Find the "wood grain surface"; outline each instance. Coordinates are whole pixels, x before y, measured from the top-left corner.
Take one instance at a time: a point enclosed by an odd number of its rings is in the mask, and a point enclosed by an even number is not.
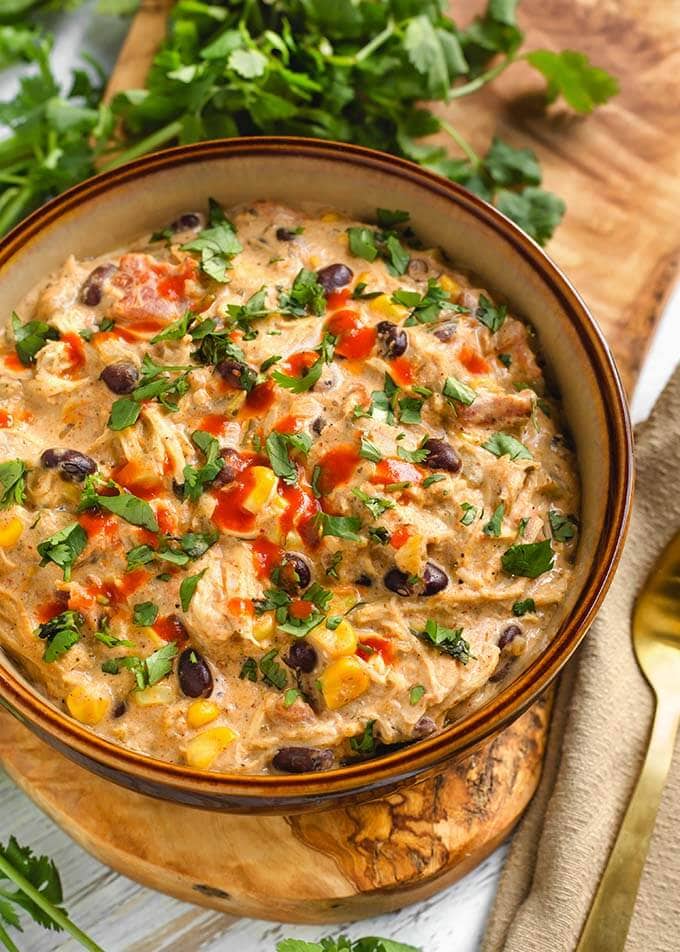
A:
[[[109,786],[49,750],[5,714],[0,717],[0,759],[18,784],[80,843],[110,865],[147,884],[180,897],[232,913],[310,921],[335,921],[374,914],[425,897],[469,870],[505,836],[521,814],[537,784],[547,730],[548,710],[545,699],[469,760],[444,772],[443,776],[357,808],[292,818],[233,818],[172,807]],[[483,152],[494,133],[519,146],[532,146],[542,161],[545,185],[567,200],[568,213],[548,251],[584,296],[604,330],[630,391],[680,260],[680,108],[680,3],[634,0],[525,0],[519,12],[529,47],[581,49],[621,79],[621,95],[590,117],[577,117],[557,103],[546,112],[540,92],[543,82],[523,64],[516,65],[480,94],[445,108],[446,114]],[[140,85],[170,0],[144,0],[108,88],[109,95],[122,88]],[[211,847],[198,877],[194,830]],[[456,17],[461,22],[483,5],[463,0],[455,4]],[[275,842],[287,844],[286,875]],[[316,874],[310,877],[293,875],[304,864]],[[177,836],[177,829],[192,829],[191,837]]]

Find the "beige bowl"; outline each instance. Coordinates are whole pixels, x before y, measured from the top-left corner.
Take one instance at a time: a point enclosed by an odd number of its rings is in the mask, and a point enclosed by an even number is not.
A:
[[[409,777],[429,775],[476,746],[522,712],[558,673],[584,636],[611,578],[625,534],[632,486],[631,433],[625,399],[611,353],[581,299],[543,251],[497,211],[469,192],[408,162],[358,147],[293,138],[250,138],[203,143],[146,157],[74,188],[35,213],[0,243],[0,312],[8,315],[23,295],[72,253],[79,257],[96,256],[125,243],[143,231],[162,227],[186,209],[204,206],[211,195],[227,206],[261,198],[290,203],[317,202],[342,209],[357,219],[371,218],[376,206],[409,209],[415,231],[428,246],[437,246],[511,301],[514,309],[533,324],[553,377],[562,393],[564,407],[576,444],[582,483],[582,524],[576,574],[562,608],[558,631],[546,649],[491,699],[440,734],[373,760],[322,773],[290,776],[251,776],[200,772],[185,766],[165,763],[109,743],[72,720],[28,685],[6,659],[0,666],[0,701],[51,744],[83,765],[123,785],[178,802],[230,811],[294,813],[364,797],[401,784]]]

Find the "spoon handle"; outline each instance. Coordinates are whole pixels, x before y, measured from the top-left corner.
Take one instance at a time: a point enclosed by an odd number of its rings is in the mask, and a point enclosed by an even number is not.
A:
[[[675,698],[665,700],[662,695],[658,700],[652,730],[644,763],[613,848],[606,866],[575,952],[622,952],[626,939],[663,789],[672,760],[675,739],[680,719],[680,708]]]

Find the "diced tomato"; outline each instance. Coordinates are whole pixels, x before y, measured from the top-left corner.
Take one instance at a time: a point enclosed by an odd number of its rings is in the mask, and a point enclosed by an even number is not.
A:
[[[156,518],[161,532],[170,535],[174,535],[176,531],[176,522],[172,511],[168,508],[161,505],[156,509]]]
[[[237,616],[241,616],[245,615],[249,617],[254,616],[254,607],[252,599],[238,598],[230,598],[227,603],[227,607],[230,614]]]
[[[395,656],[395,651],[393,643],[389,640],[377,635],[362,638],[357,648],[357,653],[363,660],[367,660],[376,653],[380,654],[386,664],[391,664]]]
[[[211,413],[201,418],[197,428],[199,430],[207,432],[215,436],[222,435],[228,422],[228,418],[225,414]]]
[[[375,473],[370,477],[370,481],[375,484],[382,485],[388,485],[393,483],[410,482],[419,483],[423,477],[421,472],[416,465],[404,460],[396,458],[387,458],[382,460],[377,464]]]
[[[402,547],[408,540],[411,534],[409,528],[405,526],[400,526],[391,534],[390,543],[393,548],[398,549]]]
[[[264,415],[273,405],[275,398],[273,380],[269,379],[257,385],[248,393],[243,410],[243,415],[250,417],[258,417]]]
[[[0,428],[10,428],[13,424],[13,418],[11,414],[7,411],[3,409],[0,409]]]
[[[80,525],[84,528],[90,538],[102,533],[110,540],[117,540],[119,536],[119,532],[117,519],[113,515],[103,511],[97,512],[98,511],[90,512],[86,511],[79,514],[77,518]]]
[[[326,329],[338,339],[335,348],[335,353],[348,359],[363,359],[370,355],[376,340],[376,330],[372,327],[362,325],[359,313],[350,309],[344,309],[336,312],[326,323]]]
[[[357,448],[354,444],[343,444],[327,452],[319,461],[320,473],[318,484],[321,493],[328,494],[336,487],[350,480],[360,460]]]
[[[314,607],[311,601],[302,599],[294,599],[288,607],[288,612],[291,617],[298,619],[306,619],[312,614]]]
[[[327,310],[332,311],[344,306],[349,298],[350,294],[350,288],[344,288],[344,289],[331,292],[327,297]]]
[[[37,617],[40,623],[44,623],[55,617],[65,611],[69,602],[69,596],[68,592],[57,592],[55,597],[39,605],[36,611]]]
[[[16,353],[10,353],[4,356],[3,361],[4,365],[9,369],[15,372],[25,371],[27,369],[21,361]]]
[[[86,354],[83,340],[75,332],[67,332],[62,335],[61,340],[66,346],[66,351],[70,366],[67,372],[69,376],[74,375],[85,365],[86,359]]]
[[[401,356],[390,361],[390,373],[396,383],[402,387],[408,387],[413,383],[415,375],[412,363],[406,356]]]
[[[181,619],[175,614],[166,615],[161,617],[151,626],[158,636],[168,642],[175,642],[182,646],[188,639],[188,633]]]
[[[282,555],[282,548],[264,537],[259,537],[251,543],[253,558],[256,573],[260,579],[268,579],[273,569],[281,563]]]
[[[283,434],[292,434],[297,432],[301,428],[302,422],[299,418],[293,415],[287,415],[276,422],[273,428],[276,431]]]
[[[286,373],[291,376],[300,377],[304,376],[318,358],[318,354],[314,351],[300,351],[289,356],[283,364]]]
[[[458,358],[463,365],[470,373],[477,374],[484,374],[490,372],[490,366],[484,357],[468,345],[463,345],[458,352]]]

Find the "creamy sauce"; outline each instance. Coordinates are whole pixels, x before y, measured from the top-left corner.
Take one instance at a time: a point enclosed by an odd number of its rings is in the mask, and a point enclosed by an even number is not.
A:
[[[576,462],[563,430],[559,404],[546,387],[530,328],[469,276],[451,267],[436,250],[415,250],[402,226],[359,225],[334,212],[294,209],[263,201],[232,212],[233,231],[217,217],[208,231],[204,216],[186,215],[167,232],[91,262],[71,259],[17,307],[20,323],[7,323],[0,344],[0,643],[46,697],[103,736],[154,757],[207,769],[255,773],[323,769],[441,729],[459,708],[546,646],[576,558],[579,494]]]

